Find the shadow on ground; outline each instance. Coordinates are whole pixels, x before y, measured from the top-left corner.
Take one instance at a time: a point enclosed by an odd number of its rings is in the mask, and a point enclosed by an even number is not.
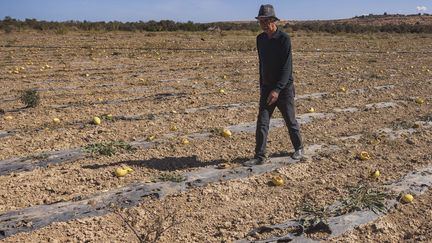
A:
[[[139,160],[131,160],[121,161],[113,163],[107,164],[100,164],[86,165],[81,168],[88,169],[98,169],[106,167],[126,165],[131,166],[142,166],[147,168],[152,169],[163,171],[170,171],[190,169],[209,166],[215,166],[224,163],[241,164],[251,159],[247,157],[239,157],[232,160],[228,161],[222,159],[209,161],[204,162],[197,159],[197,156],[190,156],[186,157],[168,157],[159,159]],[[275,153],[270,155],[270,157],[280,157],[289,156],[293,153],[281,152],[279,153]]]
[[[129,160],[117,162],[109,164],[98,164],[83,166],[83,168],[90,169],[97,169],[107,167],[124,165],[133,166],[142,166],[150,169],[154,169],[162,171],[171,171],[189,169],[208,166],[215,165],[219,165],[217,164],[228,162],[224,160],[216,160],[203,162],[198,160],[196,156],[190,156],[188,157],[168,157],[160,159],[140,160]]]

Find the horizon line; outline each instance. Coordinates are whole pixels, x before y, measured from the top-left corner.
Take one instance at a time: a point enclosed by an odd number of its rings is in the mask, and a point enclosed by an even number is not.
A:
[[[58,23],[75,21],[78,22],[94,22],[92,23],[101,22],[116,22],[127,23],[148,22],[153,21],[157,22],[164,21],[172,21],[178,23],[186,23],[191,22],[197,24],[208,24],[212,23],[231,22],[252,22],[257,21],[253,19],[249,20],[223,20],[204,22],[195,22],[191,20],[183,21],[178,21],[170,19],[166,19],[154,20],[155,19],[145,20],[126,21],[116,20],[76,20],[71,19],[67,20],[49,20],[45,19],[27,18],[15,18],[6,14],[0,21],[4,21],[8,17],[15,20],[22,21],[31,20],[51,22],[56,22]],[[338,20],[351,19],[360,17],[365,16],[365,17],[372,16],[386,16],[390,17],[395,16],[405,17],[416,16],[432,16],[432,14],[428,13],[423,13],[403,14],[395,13],[379,14],[375,14],[369,13],[371,14],[356,15],[356,16],[341,18],[317,19],[282,19],[278,22],[288,22],[292,21],[296,22],[305,21],[327,21]]]

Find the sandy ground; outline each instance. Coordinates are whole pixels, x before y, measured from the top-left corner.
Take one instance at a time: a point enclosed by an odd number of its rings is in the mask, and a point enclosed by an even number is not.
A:
[[[15,135],[0,138],[0,159],[34,156],[44,152],[82,147],[94,143],[124,140],[129,143],[153,136],[163,138],[165,133],[174,135],[148,149],[139,149],[133,153],[121,152],[111,156],[92,155],[78,161],[0,176],[0,212],[90,196],[95,193],[112,190],[137,182],[158,181],[162,174],[196,170],[196,165],[181,164],[193,156],[202,166],[246,159],[253,156],[254,133],[238,133],[229,138],[214,135],[205,140],[191,140],[191,144],[182,144],[182,138],[191,133],[202,133],[236,124],[256,121],[258,99],[257,58],[254,48],[256,32],[227,32],[224,36],[208,33],[68,33],[63,35],[33,32],[0,35],[0,50],[3,57],[0,61],[0,108],[6,111],[0,118],[0,131],[15,131]],[[411,171],[431,164],[432,133],[430,128],[418,127],[413,134],[392,139],[383,139],[379,145],[370,144],[379,128],[403,129],[411,126],[414,122],[432,120],[432,61],[430,53],[423,53],[432,49],[431,35],[385,34],[341,35],[294,33],[292,37],[297,96],[326,92],[322,98],[299,98],[296,103],[297,114],[305,114],[311,106],[318,112],[331,113],[336,108],[359,108],[358,112],[337,112],[333,118],[316,120],[301,127],[306,146],[321,143],[340,146],[340,150],[311,156],[306,162],[291,165],[274,172],[232,181],[216,183],[166,197],[160,200],[147,198],[138,206],[120,211],[140,234],[145,235],[156,221],[153,214],[163,216],[176,215],[176,225],[163,233],[159,242],[229,242],[246,237],[247,233],[258,226],[280,223],[300,216],[302,204],[307,200],[319,206],[331,205],[348,194],[348,188],[366,179],[371,171],[379,169],[382,174],[377,184],[397,179]],[[426,241],[430,239],[431,193],[427,192],[408,205],[401,205],[378,220],[357,228],[333,240],[337,242]],[[104,216],[54,223],[44,228],[6,238],[4,242],[137,242],[137,238],[119,215],[112,213]],[[269,155],[293,151],[284,127],[271,130],[268,147]],[[18,98],[20,90],[38,87],[42,103],[34,108],[24,109]],[[103,114],[118,116],[142,115],[143,119],[103,121],[99,126],[91,124],[92,118]],[[185,109],[228,104],[252,104],[235,109],[210,109],[189,113]],[[115,177],[112,172],[121,164],[131,166],[135,171],[122,178]],[[381,109],[373,108],[365,109],[366,105],[381,102],[396,102],[398,107]],[[272,175],[282,175],[288,183],[281,187],[268,186]],[[357,159],[355,155],[364,150],[372,154],[372,159],[365,162]],[[339,137],[361,134],[363,139],[340,141]],[[393,88],[377,90],[373,87],[394,84]],[[421,105],[414,101],[418,96],[426,101]],[[52,124],[55,116],[61,120],[61,124]],[[349,92],[357,89],[365,89],[363,93]],[[174,132],[169,129],[174,125],[179,129]],[[342,86],[348,91],[340,92]],[[282,117],[277,111],[275,117]]]

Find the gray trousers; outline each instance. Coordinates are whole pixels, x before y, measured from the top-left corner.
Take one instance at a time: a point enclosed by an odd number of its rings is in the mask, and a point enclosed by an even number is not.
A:
[[[286,94],[288,92],[281,91],[279,95],[278,99],[275,103],[271,105],[267,105],[267,98],[270,92],[270,91],[261,90],[259,106],[259,113],[257,118],[256,133],[256,140],[255,157],[265,157],[267,140],[269,129],[270,119],[276,107],[279,109],[284,119],[286,125],[288,129],[288,133],[292,144],[295,150],[302,149],[303,145],[299,125],[295,117],[295,105],[294,96]]]

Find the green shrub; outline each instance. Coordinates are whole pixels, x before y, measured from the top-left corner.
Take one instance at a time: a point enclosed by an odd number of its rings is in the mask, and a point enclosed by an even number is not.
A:
[[[173,173],[165,173],[161,175],[160,175],[158,179],[161,181],[166,181],[177,182],[181,182],[186,180],[187,179],[183,176],[179,174]]]
[[[21,102],[25,104],[26,106],[26,108],[31,108],[35,107],[39,104],[40,100],[40,97],[36,89],[28,89],[23,91],[22,90],[20,98]]]
[[[112,141],[114,142],[102,143],[98,143],[86,145],[83,149],[84,152],[92,154],[96,154],[110,156],[114,155],[120,150],[126,151],[128,152],[132,152],[136,150],[136,148],[129,144],[123,141]]]

